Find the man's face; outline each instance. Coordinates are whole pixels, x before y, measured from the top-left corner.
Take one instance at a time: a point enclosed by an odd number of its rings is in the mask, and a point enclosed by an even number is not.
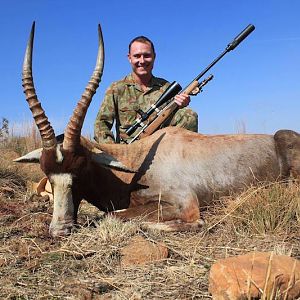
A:
[[[130,63],[132,67],[133,72],[138,76],[143,76],[151,74],[153,67],[155,58],[155,54],[154,54],[152,49],[150,43],[146,42],[140,42],[136,41],[132,43],[128,57]]]

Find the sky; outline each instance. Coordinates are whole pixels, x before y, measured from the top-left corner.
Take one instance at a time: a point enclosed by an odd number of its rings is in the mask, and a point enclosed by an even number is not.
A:
[[[101,84],[94,97],[87,114],[82,133],[93,136],[93,125],[106,89],[114,81],[121,79],[132,71],[127,59],[128,45],[131,39],[139,35],[145,35],[154,42],[157,54],[153,75],[167,79],[171,82],[175,80],[184,88],[216,58],[223,52],[227,45],[249,24],[253,24],[256,28],[236,49],[226,54],[206,75],[213,74],[215,78],[203,88],[203,92],[192,98],[190,106],[199,115],[199,132],[207,134],[224,134],[241,132],[274,134],[278,129],[290,129],[300,132],[300,93],[299,82],[300,60],[300,0],[255,0],[249,1],[239,0],[217,1],[140,0],[119,1],[115,0],[83,0],[0,0],[0,34],[1,38],[0,57],[1,78],[0,83],[0,118],[7,118],[16,132],[33,120],[21,87],[21,76],[24,53],[32,22],[36,20],[36,27],[33,57],[33,76],[38,97],[57,135],[62,133],[92,73],[95,64],[97,52],[97,24],[101,23],[105,45],[105,66]]]

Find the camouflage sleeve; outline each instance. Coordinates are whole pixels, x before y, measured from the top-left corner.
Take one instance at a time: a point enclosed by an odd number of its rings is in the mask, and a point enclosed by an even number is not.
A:
[[[99,143],[115,143],[115,139],[112,131],[111,131],[115,118],[115,116],[114,89],[112,84],[107,90],[97,115],[94,126],[94,139]]]

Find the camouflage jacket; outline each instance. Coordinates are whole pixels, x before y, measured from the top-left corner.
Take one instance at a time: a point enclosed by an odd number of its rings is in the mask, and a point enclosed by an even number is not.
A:
[[[129,139],[125,132],[134,122],[138,116],[136,111],[140,109],[145,112],[149,109],[151,104],[155,103],[163,92],[168,88],[169,82],[161,78],[158,78],[153,76],[147,91],[143,92],[139,84],[134,81],[132,74],[129,74],[124,78],[111,84],[111,85],[107,90],[96,119],[94,126],[95,140],[100,143],[119,143],[120,139],[127,140]],[[115,121],[116,138],[113,133],[112,128]],[[131,137],[135,136],[134,132]]]

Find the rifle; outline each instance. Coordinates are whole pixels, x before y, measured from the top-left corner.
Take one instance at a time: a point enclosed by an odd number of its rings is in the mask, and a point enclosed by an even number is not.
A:
[[[129,144],[133,142],[138,139],[143,138],[150,135],[154,132],[172,116],[175,114],[179,107],[176,103],[173,98],[179,93],[185,93],[191,95],[196,95],[202,91],[202,87],[208,83],[213,77],[213,75],[211,75],[199,83],[199,79],[205,75],[223,56],[237,47],[256,27],[250,23],[241,33],[236,36],[232,42],[228,44],[224,51],[210,64],[188,85],[182,90],[181,86],[175,81],[168,88],[154,104],[145,112],[141,110],[137,111],[140,117],[136,119],[133,125],[126,130],[126,134],[129,136],[139,127],[141,127],[138,133],[128,142]],[[154,111],[157,113],[154,119],[146,124],[143,123],[155,112]],[[160,106],[168,102],[170,99],[171,101],[163,109],[159,109]]]

